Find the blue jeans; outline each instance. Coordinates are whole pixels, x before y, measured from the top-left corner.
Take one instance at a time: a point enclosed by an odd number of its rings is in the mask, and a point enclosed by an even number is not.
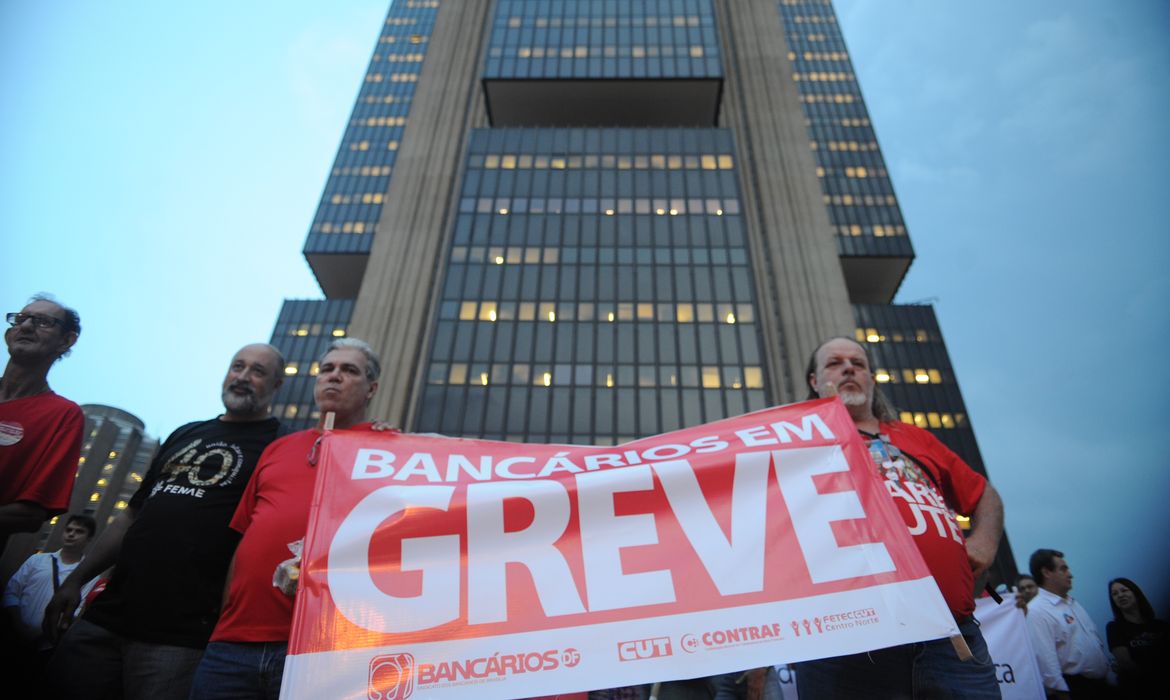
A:
[[[958,624],[974,658],[966,662],[959,659],[949,638],[892,647],[865,653],[831,658],[795,664],[797,693],[802,700],[848,700],[865,697],[912,699],[997,700],[1001,697],[994,666],[977,622],[971,619]]]
[[[128,700],[182,699],[187,697],[193,675],[203,653],[201,649],[141,642],[118,635],[84,619],[78,619],[73,623],[56,648],[48,664],[47,680],[50,688],[49,697],[74,698],[124,698]]]
[[[278,700],[288,642],[211,642],[204,653],[203,659],[196,672],[190,695],[190,700]]]

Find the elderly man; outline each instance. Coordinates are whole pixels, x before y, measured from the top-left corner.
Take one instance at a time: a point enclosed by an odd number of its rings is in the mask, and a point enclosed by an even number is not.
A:
[[[209,420],[190,423],[174,431],[161,446],[128,506],[107,526],[82,564],[63,582],[46,611],[45,633],[52,638],[67,629],[50,664],[50,679],[59,697],[186,698],[196,666],[218,617],[226,571],[238,539],[227,526],[262,451],[278,436],[279,422],[268,414],[273,395],[282,382],[285,361],[277,349],[267,344],[251,344],[235,353],[222,385],[223,414]],[[115,570],[108,586],[71,628],[71,612],[77,607],[81,584],[113,565]]]
[[[67,354],[78,339],[81,329],[77,312],[54,301],[46,295],[37,295],[20,311],[7,314],[6,319],[10,326],[4,333],[10,357],[0,381],[0,555],[4,550],[8,535],[19,532],[36,532],[49,517],[64,512],[68,507],[81,447],[84,418],[82,411],[76,404],[52,392],[46,377],[54,363]]]
[[[1062,552],[1051,549],[1039,549],[1030,556],[1029,569],[1041,588],[1028,605],[1029,630],[1047,696],[1054,698],[1112,698],[1112,690],[1106,679],[1110,672],[1110,661],[1093,622],[1083,607],[1070,596],[1073,576]]]
[[[902,514],[925,561],[975,658],[961,661],[949,640],[936,640],[798,664],[797,675],[800,696],[805,699],[871,697],[937,698],[1000,698],[993,664],[974,617],[974,581],[994,560],[1003,527],[1003,503],[990,484],[927,431],[899,422],[891,407],[877,389],[866,350],[849,338],[832,338],[817,348],[810,360],[807,378],[812,398],[838,395],[867,443],[876,471],[885,479],[888,492]],[[965,540],[955,517],[956,512],[973,516],[974,528]],[[914,527],[924,521],[927,527]]]
[[[320,360],[313,397],[322,418],[317,428],[294,433],[278,440],[265,451],[230,524],[242,535],[228,578],[224,610],[196,674],[191,697],[195,699],[220,698],[274,698],[278,697],[293,614],[294,590],[274,587],[274,574],[281,564],[299,553],[307,530],[320,438],[331,414],[334,429],[367,430],[374,428],[366,419],[366,409],[378,386],[381,362],[366,342],[349,338],[334,341]]]

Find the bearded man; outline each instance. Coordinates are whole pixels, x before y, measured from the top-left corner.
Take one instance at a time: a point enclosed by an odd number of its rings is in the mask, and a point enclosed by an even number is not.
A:
[[[51,640],[63,635],[48,668],[55,697],[187,698],[194,673],[219,616],[225,577],[239,537],[227,526],[263,450],[278,436],[279,422],[269,415],[270,402],[284,375],[285,361],[277,349],[268,344],[251,344],[236,352],[222,385],[223,414],[213,419],[189,423],[174,431],[161,446],[130,504],[107,526],[77,569],[61,584],[45,612],[44,631]],[[114,564],[114,572],[108,585],[75,624],[71,618],[78,604],[82,584]]]
[[[865,653],[796,664],[800,696],[804,699],[874,697],[921,698],[1001,698],[994,667],[974,616],[974,580],[993,563],[1003,529],[1003,505],[995,488],[930,433],[900,420],[877,388],[867,353],[858,342],[840,337],[827,340],[813,352],[807,375],[811,399],[836,395],[843,401],[860,434],[867,441],[875,469],[884,481],[974,657],[963,661],[948,639],[909,644]],[[965,539],[955,514],[971,515],[973,528]]]

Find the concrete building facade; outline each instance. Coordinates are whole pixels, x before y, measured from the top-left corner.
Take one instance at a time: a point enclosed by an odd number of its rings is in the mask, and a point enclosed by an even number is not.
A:
[[[304,427],[313,424],[312,384],[317,356],[332,338],[350,334],[367,340],[382,354],[384,372],[371,414],[412,430],[512,440],[609,444],[805,398],[806,357],[821,339],[835,334],[856,337],[875,353],[877,375],[908,421],[931,430],[979,470],[985,469],[932,309],[893,304],[895,294],[913,259],[913,250],[832,6],[827,0],[396,0],[390,7],[304,249],[326,299],[287,301],[271,340],[290,357],[289,374],[274,407],[280,418]],[[1015,562],[1005,545],[992,580],[1010,580]]]

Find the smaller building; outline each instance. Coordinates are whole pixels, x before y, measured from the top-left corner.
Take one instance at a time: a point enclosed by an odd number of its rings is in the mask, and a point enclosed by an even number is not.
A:
[[[127,507],[130,498],[139,486],[159,445],[159,440],[147,436],[142,420],[130,413],[114,407],[96,404],[82,405],[86,421],[81,453],[68,513],[92,515],[97,522],[99,534],[119,510]],[[6,580],[27,557],[38,551],[53,551],[60,548],[67,517],[57,516],[43,525],[40,531],[11,537],[0,567],[0,579]]]

